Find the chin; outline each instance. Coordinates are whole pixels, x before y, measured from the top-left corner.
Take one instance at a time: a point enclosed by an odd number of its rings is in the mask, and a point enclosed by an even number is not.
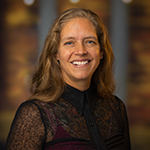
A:
[[[82,75],[74,77],[78,80],[91,80],[91,78],[89,76],[85,75]]]

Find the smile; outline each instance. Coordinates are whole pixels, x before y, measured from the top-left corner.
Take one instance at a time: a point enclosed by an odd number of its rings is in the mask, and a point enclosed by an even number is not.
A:
[[[72,63],[72,64],[77,65],[84,65],[89,63],[89,61],[75,61],[73,62]]]

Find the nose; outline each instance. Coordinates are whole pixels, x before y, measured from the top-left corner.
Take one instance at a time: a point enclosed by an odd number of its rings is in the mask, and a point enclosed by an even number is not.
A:
[[[86,48],[83,43],[78,43],[78,47],[77,45],[76,49],[74,53],[77,55],[83,55],[87,54],[87,52]]]

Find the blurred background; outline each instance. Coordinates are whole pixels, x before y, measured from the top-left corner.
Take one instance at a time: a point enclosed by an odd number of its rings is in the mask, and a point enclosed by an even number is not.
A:
[[[98,14],[102,19],[108,30],[110,36],[110,40],[113,48],[116,60],[115,63],[116,69],[115,74],[117,85],[117,89],[115,94],[119,96],[124,102],[127,108],[129,120],[132,150],[150,150],[150,0],[12,0],[0,0],[0,76],[0,150],[4,149],[6,140],[12,120],[19,105],[29,97],[29,85],[32,74],[33,74],[35,65],[39,54],[42,48],[43,43],[47,33],[52,23],[56,17],[58,15],[67,9],[74,7],[88,8]]]

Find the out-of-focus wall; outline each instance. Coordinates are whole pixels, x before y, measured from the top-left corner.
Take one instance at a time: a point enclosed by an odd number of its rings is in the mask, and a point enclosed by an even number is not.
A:
[[[108,28],[109,28],[110,22],[110,0],[93,0],[95,1],[87,0],[57,0],[58,8],[58,12],[59,14],[68,9],[75,7],[79,7],[89,9],[93,11],[101,17],[104,23],[107,27]],[[78,1],[77,3],[73,3],[73,1]]]
[[[0,27],[0,63],[1,67],[0,72],[0,142],[0,149],[2,150],[1,143],[5,143],[6,138],[10,127],[11,122],[17,109],[20,104],[28,98],[29,94],[29,85],[30,77],[34,69],[33,69],[37,58],[37,54],[39,50],[38,30],[39,20],[39,1],[35,0],[34,4],[30,6],[25,5],[22,0],[0,0],[0,20],[1,18]],[[132,4],[127,4],[129,13],[129,50],[127,50],[129,54],[128,66],[127,95],[126,104],[129,118],[132,150],[149,150],[150,144],[149,140],[150,138],[150,0],[133,0]],[[77,3],[73,3],[69,0],[57,0],[57,6],[58,14],[62,13],[65,10],[74,7],[79,7],[86,8],[90,9],[96,13],[101,17],[109,32],[110,28],[111,10],[111,5],[110,0],[81,0]],[[49,13],[44,15],[50,15]]]
[[[20,104],[28,98],[29,94],[29,85],[30,77],[33,71],[33,67],[34,67],[37,56],[38,42],[38,32],[37,28],[39,16],[38,15],[38,0],[33,5],[29,6],[24,4],[22,0],[1,0],[0,3],[0,20],[1,18],[0,27],[0,63],[1,67],[0,72],[0,111],[0,149],[3,150],[2,146],[5,141],[13,118],[17,108]]]
[[[29,89],[30,78],[33,72],[39,50],[40,43],[39,42],[39,26],[41,18],[40,19],[39,10],[40,8],[38,0],[35,0],[34,4],[30,5],[26,5],[22,0],[0,0],[0,20],[1,18],[0,29],[1,34],[0,37],[0,62],[1,66],[0,75],[1,80],[0,93],[1,98],[0,101],[0,149],[2,150],[5,143],[6,138],[16,111],[18,107],[21,103],[27,99],[30,94]],[[90,9],[97,13],[103,20],[106,26],[109,28],[110,6],[109,0],[102,0],[104,1],[97,0],[93,1],[89,0],[82,0],[78,3],[72,3],[68,0],[57,0],[57,6],[56,10],[58,10],[58,14],[67,9],[74,7],[81,7]],[[50,14],[44,14],[50,16],[51,18]]]
[[[130,126],[131,138],[133,150],[149,150],[150,148],[150,1],[148,0],[132,0],[134,1],[130,4],[129,11],[129,17],[130,37],[129,41],[130,41],[129,57],[128,78],[128,90],[127,88],[128,94],[127,92],[128,96],[127,102],[129,117]]]

